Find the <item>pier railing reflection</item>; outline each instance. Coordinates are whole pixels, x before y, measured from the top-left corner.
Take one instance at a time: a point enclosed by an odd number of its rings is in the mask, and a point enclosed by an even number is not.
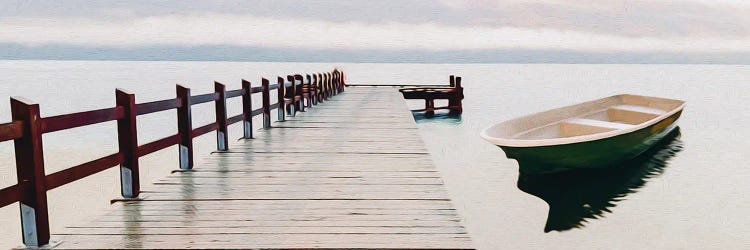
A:
[[[628,195],[636,192],[650,180],[662,174],[668,166],[668,161],[683,149],[683,143],[680,139],[680,131],[679,126],[651,149],[638,157],[626,163],[606,168],[563,172],[558,173],[537,175],[520,174],[517,185],[520,190],[543,199],[550,207],[544,232],[563,231],[582,227],[589,220],[602,218],[606,212],[612,213],[611,209],[615,207],[617,202],[625,200]]]

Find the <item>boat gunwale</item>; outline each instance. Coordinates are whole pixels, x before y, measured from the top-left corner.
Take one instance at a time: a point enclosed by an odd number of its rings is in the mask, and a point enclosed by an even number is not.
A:
[[[599,133],[569,137],[565,137],[545,139],[514,139],[489,136],[489,132],[494,130],[493,128],[512,121],[516,121],[522,119],[528,119],[541,113],[561,109],[572,107],[610,98],[624,96],[634,96],[650,98],[665,99],[663,98],[629,94],[620,94],[576,104],[548,110],[543,111],[529,115],[512,119],[499,123],[493,125],[483,130],[480,135],[483,139],[498,146],[513,147],[530,147],[553,146],[589,142],[613,137],[634,132],[653,125],[683,110],[686,105],[686,101],[675,99],[667,99],[681,102],[681,105],[649,120],[639,124],[634,124],[631,128],[620,129]],[[567,118],[567,119],[585,116],[593,112],[587,113]],[[564,119],[559,121],[545,125],[547,126],[564,122]]]

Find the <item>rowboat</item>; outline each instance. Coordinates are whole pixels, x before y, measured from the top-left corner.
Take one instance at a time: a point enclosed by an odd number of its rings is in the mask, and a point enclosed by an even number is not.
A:
[[[637,95],[623,94],[550,110],[503,122],[483,130],[481,134],[482,138],[500,147],[505,153],[507,157],[518,161],[522,173],[533,174],[557,172],[572,169],[597,168],[615,165],[634,158],[649,149],[676,127],[676,122],[679,118],[685,105],[685,101]]]

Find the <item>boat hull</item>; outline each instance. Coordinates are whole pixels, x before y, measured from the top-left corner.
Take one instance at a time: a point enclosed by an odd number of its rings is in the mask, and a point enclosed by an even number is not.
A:
[[[520,172],[526,174],[537,174],[557,172],[574,169],[597,168],[612,166],[634,158],[651,148],[676,127],[676,122],[683,111],[679,111],[654,124],[632,132],[607,138],[570,144],[530,147],[519,147],[499,146],[505,153],[508,158],[516,159],[519,163]]]

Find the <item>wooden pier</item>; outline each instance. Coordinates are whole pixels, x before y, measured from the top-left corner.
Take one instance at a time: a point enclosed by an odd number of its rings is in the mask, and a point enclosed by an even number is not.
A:
[[[434,115],[435,110],[445,109],[449,110],[449,114],[454,115],[459,115],[463,112],[462,101],[464,97],[463,92],[463,88],[461,84],[461,77],[456,77],[451,75],[449,79],[449,85],[413,85],[409,87],[399,89],[405,99],[420,99],[425,100],[425,108],[411,111],[418,112],[425,112],[425,115],[430,116]],[[434,100],[441,99],[448,100],[448,105],[441,107],[435,107]]]
[[[116,202],[107,214],[51,234],[53,242],[45,247],[59,249],[182,248],[277,249],[472,249],[471,241],[448,197],[442,181],[419,135],[413,119],[403,99],[395,88],[355,87],[344,90],[343,78],[330,74],[304,78],[299,75],[278,79],[278,84],[272,86],[266,81],[256,88],[244,83],[242,91],[227,91],[217,84],[217,92],[202,101],[216,101],[218,122],[194,129],[183,123],[177,135],[142,145],[132,142],[113,158],[106,161],[98,160],[75,167],[81,169],[96,166],[97,173],[111,165],[123,164],[123,200]],[[180,169],[157,182],[153,190],[137,190],[137,158],[128,165],[126,161],[129,149],[137,157],[174,145],[180,144]],[[32,207],[36,217],[24,218],[24,240],[28,246],[44,240],[38,227],[45,227],[46,200],[41,208],[39,193],[19,176],[19,184],[0,190],[0,207],[20,201],[21,209]],[[217,130],[217,151],[206,158],[202,164],[192,167],[191,138]],[[246,109],[241,116],[227,118],[224,101],[227,96],[245,96],[249,107],[251,93],[262,93],[263,108],[256,110]],[[257,115],[263,115],[264,129],[254,130],[245,123],[246,139],[227,144],[226,125]],[[82,178],[96,172],[88,169],[85,175],[70,171],[63,175],[56,173],[32,179],[40,189],[49,190],[51,179],[54,187]],[[12,123],[0,125],[0,134],[10,131],[2,139],[22,140],[34,130],[15,131],[27,123],[21,119]],[[178,87],[178,97],[169,108],[183,109],[196,103],[194,96]],[[149,107],[156,111],[157,104],[135,105],[131,100],[130,111],[126,105],[122,115],[111,119],[120,121]],[[280,89],[277,104],[270,105],[269,89]],[[271,111],[275,107],[281,122],[270,123]],[[118,132],[127,134],[128,122],[124,122]]]

